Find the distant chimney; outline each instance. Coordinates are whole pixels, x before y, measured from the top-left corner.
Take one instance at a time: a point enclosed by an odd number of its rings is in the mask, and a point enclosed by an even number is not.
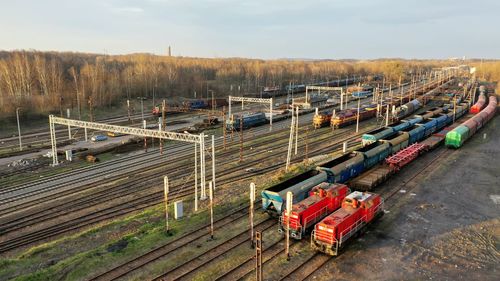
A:
[[[171,54],[171,46],[169,46],[168,49],[168,55],[170,58]]]

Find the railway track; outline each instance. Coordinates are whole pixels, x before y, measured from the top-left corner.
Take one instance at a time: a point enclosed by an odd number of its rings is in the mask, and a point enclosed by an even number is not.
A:
[[[152,279],[155,280],[189,280],[190,274],[200,267],[205,265],[215,258],[228,252],[245,243],[248,243],[248,230],[245,229],[229,239],[217,245],[213,248],[207,250],[187,260],[164,273]],[[267,219],[255,225],[255,229],[259,231],[264,231],[275,225],[277,223],[271,218],[267,218]]]
[[[114,218],[127,214],[136,210],[141,209],[161,203],[163,198],[163,192],[159,191],[152,194],[149,194],[135,198],[121,205],[91,213],[63,223],[58,224],[42,230],[37,230],[28,234],[5,241],[0,242],[0,253],[8,251],[40,241],[70,231],[79,229],[83,227]],[[237,180],[254,177],[257,174],[262,174],[277,169],[283,165],[284,161],[261,170],[257,173],[249,174],[245,176],[238,174],[219,180],[218,183],[228,183]],[[26,221],[18,221],[8,224],[12,229],[2,229],[3,233],[6,233],[19,230],[39,221],[42,218],[35,218],[27,223],[26,218],[30,218],[30,215],[24,217]],[[175,186],[171,190],[172,195],[169,197],[173,200],[194,194],[192,188],[179,188]],[[253,161],[245,163],[247,165],[236,167],[230,170],[225,170],[226,174],[230,174],[242,168],[260,163],[262,159],[257,159]],[[341,142],[338,142],[332,146],[340,147]],[[51,215],[56,218],[61,215],[56,213]],[[317,151],[331,150],[331,148],[324,148]],[[296,159],[292,162],[300,162],[302,159]],[[316,154],[312,150],[311,155]],[[350,136],[351,139],[357,136]]]
[[[143,203],[147,203],[145,202],[140,202]],[[149,202],[148,201],[148,203],[149,203]],[[30,241],[31,241],[31,240],[30,239]]]

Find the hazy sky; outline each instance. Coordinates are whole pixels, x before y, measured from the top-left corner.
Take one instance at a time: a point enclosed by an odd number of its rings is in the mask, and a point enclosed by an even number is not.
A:
[[[0,50],[25,49],[95,52],[113,54],[140,52],[164,54],[170,44],[174,55],[209,57],[299,58],[370,58],[389,57],[422,58],[475,57],[500,58],[500,0],[363,0],[248,0],[242,1],[216,0],[0,0]]]

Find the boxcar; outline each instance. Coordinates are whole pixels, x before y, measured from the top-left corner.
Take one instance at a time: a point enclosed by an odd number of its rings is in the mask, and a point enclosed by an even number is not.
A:
[[[311,188],[323,182],[332,182],[328,177],[326,172],[315,170],[310,170],[266,189],[261,192],[263,210],[272,216],[279,216],[282,212],[286,205],[286,193],[290,190],[294,195],[293,199],[295,203],[302,200],[307,197]]]
[[[393,135],[381,140],[382,142],[386,142],[390,144],[391,148],[391,152],[389,153],[393,154],[397,152],[402,149],[406,148],[408,145],[409,138],[409,134],[406,132],[397,132],[397,133]]]
[[[404,119],[401,121],[409,123],[410,125],[411,126],[407,127],[408,128],[415,125],[415,124],[420,123],[424,120],[423,119],[421,116],[416,115],[410,118]]]
[[[364,156],[360,154],[356,153],[347,153],[330,161],[319,166],[317,169],[323,171],[327,173],[329,178],[332,179],[332,182],[339,183],[343,183],[351,178],[356,176],[363,172],[364,168]]]
[[[382,128],[376,129],[372,131],[366,133],[362,135],[362,144],[364,145],[368,145],[380,139],[385,138],[395,133],[394,129],[391,127],[384,127]]]
[[[381,142],[379,141],[363,147],[354,152],[360,153],[364,155],[364,169],[367,170],[385,159],[390,154],[391,150],[389,143]]]

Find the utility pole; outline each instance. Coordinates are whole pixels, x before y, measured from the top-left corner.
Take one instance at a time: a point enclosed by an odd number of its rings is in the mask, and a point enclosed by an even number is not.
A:
[[[250,204],[249,211],[250,219],[249,217],[250,225],[250,234],[251,248],[254,248],[254,239],[253,235],[254,229],[254,222],[253,224],[254,216],[254,212],[255,192],[255,185],[252,181],[252,183],[250,183],[250,192],[249,196]]]
[[[130,106],[130,100],[127,99],[127,109],[128,117],[128,121],[131,122]]]
[[[227,143],[226,137],[227,131],[226,120],[225,107],[224,105],[222,114],[223,122],[223,149],[226,150],[226,141]]]
[[[240,145],[239,162],[241,163],[243,160],[243,118],[240,118],[240,138],[239,136]]]
[[[88,101],[90,114],[90,122],[93,122],[94,121],[93,116],[93,103],[92,96],[90,96]]]
[[[160,131],[166,131],[165,109],[165,100],[163,100],[162,103],[162,120]],[[164,141],[161,139],[159,139],[160,151],[161,156],[163,153],[163,149]]]
[[[147,138],[145,135],[144,140],[144,147],[146,153],[147,151]],[[143,129],[146,129],[146,120],[143,120]]]
[[[386,120],[385,124],[386,128],[388,126],[389,118],[389,105],[390,107],[389,103],[387,106],[386,113],[386,118],[385,122]]]
[[[199,211],[198,210],[198,158],[197,160],[198,153],[197,151],[198,145],[199,144],[195,143],[195,150],[194,157],[195,167],[194,172],[195,190],[195,212]]]
[[[305,139],[305,159],[307,163],[308,160],[308,138],[309,130],[309,126],[306,126]]]
[[[143,97],[141,97],[141,117],[144,122],[144,110],[143,101]]]
[[[298,151],[298,138],[299,122],[299,107],[296,107],[296,114],[295,123],[296,127],[295,132],[295,155],[297,155]]]
[[[165,209],[166,227],[166,233],[169,234],[169,223],[168,221],[169,217],[168,212],[168,199],[169,187],[169,183],[168,176],[164,176],[164,199]]]
[[[360,98],[358,98],[357,113],[356,128],[356,133],[358,133],[359,129],[359,125],[360,109]]]
[[[334,120],[335,120],[336,116],[336,110],[334,107],[331,119],[330,124],[332,128],[332,133],[335,129]]]
[[[288,193],[287,191],[286,213],[286,218],[287,216],[286,223],[286,243],[285,252],[287,257],[287,261],[291,260],[290,259],[289,247],[290,233],[290,219],[291,211],[293,203],[293,193],[289,191]]]
[[[213,221],[214,223],[213,214],[213,185],[211,180],[209,183],[209,190],[210,208],[210,213],[211,223],[210,230],[210,234],[212,241],[214,238],[214,234]]]
[[[71,127],[72,126],[68,125],[68,139],[70,140],[72,139],[71,132]],[[69,120],[70,116],[70,110],[71,109],[67,108],[67,117]]]
[[[20,126],[19,113],[20,107],[17,107],[16,110],[17,125],[18,129],[18,134],[19,146],[19,150],[22,151],[22,139]]]
[[[294,110],[292,107],[292,116],[290,128],[289,142],[287,154],[286,167],[285,166],[286,171],[288,171],[290,164],[292,147],[293,145],[294,131],[296,126],[295,125],[295,115],[293,111]]]
[[[215,191],[215,178],[216,180],[215,171],[215,138],[213,134],[212,136],[211,143],[212,147],[211,151],[212,161],[212,176],[213,188]]]

